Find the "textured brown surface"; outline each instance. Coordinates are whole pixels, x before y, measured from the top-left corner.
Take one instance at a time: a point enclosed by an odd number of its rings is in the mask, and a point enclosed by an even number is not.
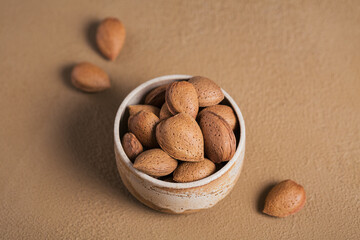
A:
[[[3,0],[0,4],[0,71],[1,75],[0,102],[0,145],[1,157],[0,180],[0,235],[2,239],[75,239],[126,239],[182,239],[186,238],[209,239],[358,239],[360,220],[360,10],[360,1],[188,1],[17,1]],[[246,121],[247,133],[245,164],[238,183],[227,198],[211,209],[190,215],[176,216],[158,213],[143,206],[125,190],[117,172],[113,151],[112,128],[116,110],[125,95],[139,84],[151,78],[174,73],[202,75],[214,80],[238,102]],[[272,218],[261,213],[262,203],[266,193],[273,184],[289,177],[305,187],[308,202],[299,213],[284,219]],[[127,28],[127,39],[122,51],[114,63],[105,60],[97,50],[94,41],[97,22],[107,16],[117,16]],[[71,66],[82,61],[91,61],[109,73],[113,85],[111,89],[98,94],[84,94],[72,88],[69,81]]]

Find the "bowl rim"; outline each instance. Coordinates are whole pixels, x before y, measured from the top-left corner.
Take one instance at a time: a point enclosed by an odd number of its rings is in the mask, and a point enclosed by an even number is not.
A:
[[[238,131],[240,131],[240,140],[237,147],[236,151],[232,159],[227,162],[222,168],[213,174],[205,178],[196,181],[185,183],[168,182],[154,178],[134,168],[132,163],[125,153],[121,143],[120,134],[120,124],[121,118],[127,107],[130,100],[143,89],[156,83],[163,82],[171,80],[188,79],[194,76],[186,75],[177,74],[173,75],[167,75],[151,79],[141,84],[131,91],[124,99],[120,105],[117,111],[114,124],[114,138],[115,146],[117,150],[121,156],[120,160],[126,165],[131,172],[140,178],[145,180],[151,183],[156,186],[165,188],[178,189],[185,189],[197,187],[205,185],[217,179],[227,172],[235,163],[239,159],[240,162],[244,160],[239,158],[240,154],[245,150],[245,123],[240,109],[236,103],[230,95],[226,91],[221,88],[223,92],[225,97],[230,103],[238,119],[240,127]]]

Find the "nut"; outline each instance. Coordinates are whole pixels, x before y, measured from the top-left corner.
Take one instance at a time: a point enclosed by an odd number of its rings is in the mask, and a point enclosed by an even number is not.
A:
[[[297,212],[301,210],[305,204],[306,200],[306,196],[304,188],[300,185],[293,181],[288,179],[279,183],[271,189],[266,198],[265,202],[265,206],[263,212],[269,215],[277,217],[286,217]]]
[[[166,103],[165,102],[161,108],[160,113],[160,121],[168,118],[173,116],[173,114],[169,111]]]
[[[142,144],[144,146],[149,148],[153,148],[158,146],[155,135],[156,124],[159,122],[159,118],[154,114],[152,112],[142,111],[141,111],[136,114],[129,117],[128,121],[128,125],[129,131],[133,133],[138,139]]]
[[[187,113],[194,118],[196,118],[199,109],[198,98],[196,90],[193,85],[186,81],[176,81],[178,82],[173,82],[167,87],[165,96],[165,100],[167,104],[168,108],[171,113],[175,115],[179,113]]]
[[[108,88],[111,86],[109,78],[107,74],[102,69],[91,63],[87,62],[83,62],[78,64],[72,69],[71,76],[71,80],[73,85],[77,88],[83,91],[88,92],[97,92],[102,91]]]
[[[176,159],[186,161],[202,161],[204,157],[204,147],[203,136],[200,128],[196,121],[189,114],[181,113],[160,122],[156,128],[156,138],[161,148],[171,156]]]
[[[209,159],[216,163],[228,161],[232,158],[235,152],[236,148],[236,139],[234,134],[231,128],[223,118],[216,114],[209,111],[201,113],[200,117],[199,124],[203,134],[204,138],[205,153]]]
[[[228,106],[224,105],[213,105],[215,106],[211,106],[204,109],[199,113],[199,117],[203,112],[209,111],[214,113],[220,116],[228,123],[232,130],[233,130],[236,128],[237,122],[237,118],[232,108]]]
[[[215,105],[219,103],[224,99],[224,95],[221,89],[216,83],[209,79],[204,77],[198,76],[197,76],[190,78],[189,83],[193,84],[197,92],[198,96],[199,106],[201,107],[205,107]]]
[[[197,162],[184,162],[179,165],[174,172],[173,177],[174,181],[179,182],[190,182],[202,179],[210,175],[215,172],[216,168],[215,164],[211,161],[205,158],[203,161]]]
[[[157,107],[161,107],[165,102],[165,94],[168,84],[166,84],[158,87],[149,92],[145,98],[145,104],[149,105],[153,105]]]
[[[142,153],[136,158],[133,167],[151,176],[155,177],[159,177],[168,175],[172,173],[176,168],[178,164],[177,160],[176,160],[171,157],[166,153],[162,150],[157,148],[155,149],[147,150]]]
[[[141,111],[145,111],[154,113],[155,115],[159,117],[160,109],[154,106],[150,105],[130,105],[129,107],[128,105],[129,113],[130,115],[134,115],[139,112]]]
[[[119,54],[124,44],[125,40],[126,33],[125,28],[122,23],[117,18],[110,17],[103,20],[100,24],[97,29],[96,38],[97,45],[102,54],[106,57],[112,61],[114,61]]]
[[[143,147],[140,142],[133,133],[126,133],[123,137],[122,141],[122,145],[124,150],[126,154],[130,160],[134,160],[142,151],[143,153]]]

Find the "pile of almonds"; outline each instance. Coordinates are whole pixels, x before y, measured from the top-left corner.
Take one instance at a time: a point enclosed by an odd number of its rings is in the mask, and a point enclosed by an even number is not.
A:
[[[187,80],[181,80],[157,87],[146,95],[144,105],[132,105],[128,107],[129,112],[128,127],[129,132],[122,137],[122,143],[125,153],[134,163],[133,167],[155,178],[164,177],[167,181],[184,182],[190,182],[202,179],[212,174],[219,168],[221,163],[229,161],[234,155],[236,148],[236,139],[233,131],[237,126],[237,118],[232,108],[226,105],[220,105],[224,97],[222,90],[218,85],[208,78],[197,76]]]

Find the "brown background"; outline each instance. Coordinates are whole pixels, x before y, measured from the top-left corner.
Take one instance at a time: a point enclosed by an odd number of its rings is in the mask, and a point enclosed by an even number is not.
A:
[[[358,239],[360,234],[360,129],[360,1],[125,1],[24,1],[2,0],[0,4],[0,110],[0,146],[1,156],[0,179],[0,234],[2,239],[72,239],[76,238],[87,239],[213,239]],[[213,208],[196,214],[179,216],[158,213],[143,206],[129,194],[122,184],[117,173],[113,151],[112,127],[115,113],[122,100],[133,88],[147,80],[158,76],[177,73],[206,76],[213,79],[232,95],[242,110],[246,124],[247,137],[244,169],[236,186],[229,196]],[[260,213],[265,192],[273,183],[290,178],[305,186],[308,198],[304,209],[295,215],[284,219],[276,219]],[[94,47],[94,32],[97,22],[107,16],[120,17],[127,29],[126,45],[115,63],[107,62]],[[70,70],[74,64],[85,60],[95,63],[110,74],[113,85],[111,90],[97,94],[85,94],[73,89],[69,83]]]

